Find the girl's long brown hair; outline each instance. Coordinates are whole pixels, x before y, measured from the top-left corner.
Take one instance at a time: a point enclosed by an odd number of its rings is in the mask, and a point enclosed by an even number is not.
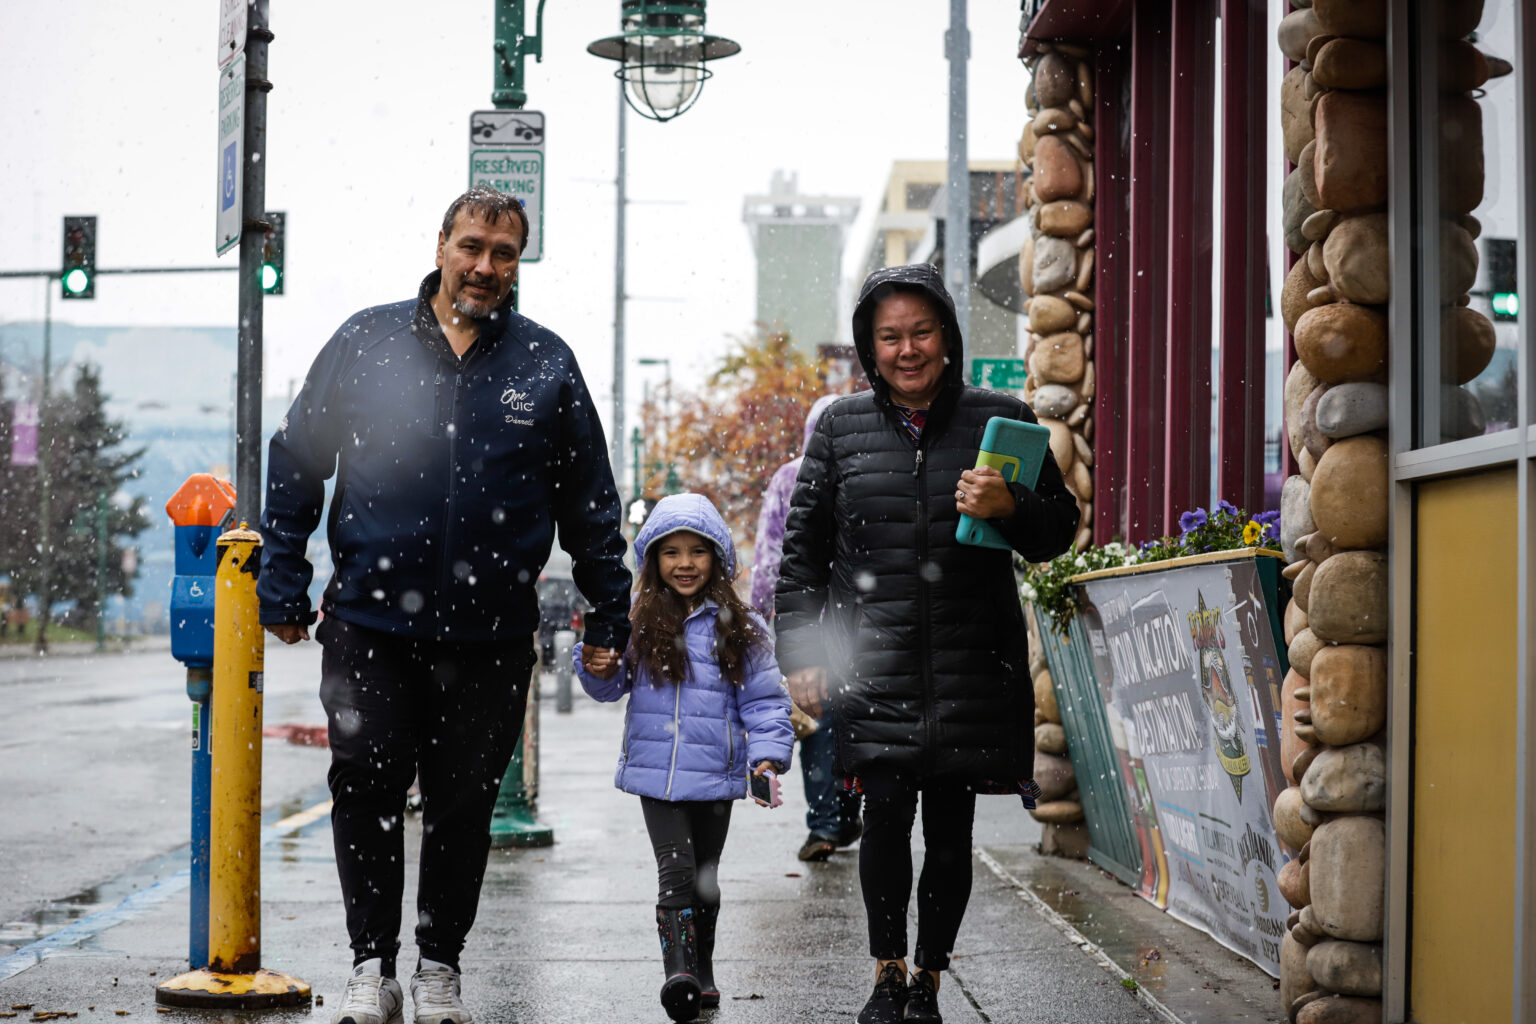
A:
[[[685,599],[661,581],[658,557],[661,537],[647,546],[639,584],[630,614],[633,631],[627,661],[645,666],[653,680],[680,684],[687,676],[689,667],[683,625],[690,612]],[[750,650],[767,639],[726,576],[723,561],[711,544],[711,572],[701,596],[714,600],[718,606],[714,657],[724,678],[734,685],[743,685]]]

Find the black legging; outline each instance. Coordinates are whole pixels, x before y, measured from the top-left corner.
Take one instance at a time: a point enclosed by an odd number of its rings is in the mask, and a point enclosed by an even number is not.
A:
[[[669,909],[719,906],[718,864],[727,837],[733,801],[667,801],[641,796],[642,811],[658,865],[658,906]]]
[[[976,794],[967,784],[939,780],[924,781],[894,774],[869,774],[858,777],[864,794],[864,828],[860,849],[860,881],[868,919],[871,955],[882,960],[903,959],[908,952],[907,915],[912,886],[911,836],[920,792],[922,796],[922,816],[925,856],[918,888],[918,936],[914,960],[918,968],[935,971],[945,970],[970,896],[972,881],[972,833]]]

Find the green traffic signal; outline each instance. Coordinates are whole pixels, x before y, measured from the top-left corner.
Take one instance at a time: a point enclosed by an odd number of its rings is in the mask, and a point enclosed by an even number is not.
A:
[[[263,242],[260,282],[263,293],[270,295],[280,295],[284,293],[284,267],[286,215],[282,212],[268,210],[266,217],[269,227]]]
[[[1509,292],[1493,293],[1491,303],[1496,319],[1501,320],[1517,320],[1520,305],[1517,293]]]
[[[64,216],[63,221],[63,249],[60,270],[63,299],[94,299],[94,283],[97,217],[93,216]]]

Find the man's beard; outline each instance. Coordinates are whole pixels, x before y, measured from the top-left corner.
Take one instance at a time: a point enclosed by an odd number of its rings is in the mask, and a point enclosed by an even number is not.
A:
[[[452,303],[452,308],[462,315],[475,319],[486,319],[495,311],[497,305],[495,301],[478,302],[470,298],[461,291]],[[496,285],[494,279],[489,281],[479,280],[471,280],[467,275],[462,284],[469,284],[490,289],[494,292]]]

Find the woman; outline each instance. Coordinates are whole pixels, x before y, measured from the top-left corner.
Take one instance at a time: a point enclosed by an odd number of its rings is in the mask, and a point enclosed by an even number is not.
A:
[[[1043,562],[1068,549],[1079,514],[1054,460],[1048,454],[1034,490],[1005,482],[995,470],[973,468],[986,423],[993,416],[1035,421],[1026,404],[1002,393],[963,386],[963,345],[952,301],[933,266],[919,264],[877,271],[865,281],[853,318],[853,338],[872,390],[841,399],[824,412],[811,438],[791,502],[776,600],[777,651],[795,702],[815,716],[829,697],[838,712],[838,764],[865,798],[860,874],[876,971],[875,990],[858,1018],[859,1024],[941,1021],[936,996],[970,893],[972,829],[976,792],[1018,792],[1033,772],[1033,704],[1025,629],[1009,551],[958,544],[954,534],[960,513],[988,519],[1025,559]],[[910,837],[919,794],[923,796],[924,865],[918,892],[917,969],[908,985],[906,915],[912,884]]]

